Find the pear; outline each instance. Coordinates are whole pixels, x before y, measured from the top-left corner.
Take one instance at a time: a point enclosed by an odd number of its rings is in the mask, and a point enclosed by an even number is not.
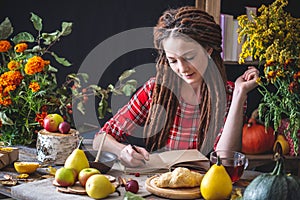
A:
[[[88,177],[85,188],[88,195],[90,197],[94,199],[100,199],[105,198],[116,191],[116,189],[114,185],[110,182],[108,178],[101,174],[94,174],[96,175],[92,175],[89,179]]]
[[[89,162],[83,150],[76,148],[67,158],[64,164],[64,167],[68,168],[72,168],[76,171],[77,175],[78,175],[81,170],[85,168],[89,168]]]
[[[200,187],[201,194],[203,198],[207,200],[218,199],[227,199],[230,197],[232,190],[232,183],[231,179],[226,170],[222,164],[220,157],[218,155],[217,159],[217,163],[211,166],[209,170],[207,171],[202,180]]]

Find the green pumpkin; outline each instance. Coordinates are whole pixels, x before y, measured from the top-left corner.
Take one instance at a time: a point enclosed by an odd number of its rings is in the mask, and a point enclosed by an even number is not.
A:
[[[298,177],[286,174],[284,166],[284,161],[282,157],[281,157],[276,161],[276,165],[272,173],[268,173],[262,174],[256,177],[246,188],[243,195],[243,200],[300,200],[300,180]]]

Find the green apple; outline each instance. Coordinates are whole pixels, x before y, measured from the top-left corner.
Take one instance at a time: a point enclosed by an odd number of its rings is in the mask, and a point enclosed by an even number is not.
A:
[[[45,129],[46,130],[50,132],[54,132],[58,131],[59,124],[63,122],[64,122],[64,120],[62,116],[58,114],[49,114],[44,118],[43,122],[43,126]]]
[[[90,177],[95,174],[101,174],[99,170],[95,168],[85,168],[81,170],[78,175],[78,180],[83,187],[85,187],[86,183],[86,182],[88,179]]]
[[[65,187],[69,186],[74,185],[76,178],[76,174],[74,170],[75,169],[62,167],[58,169],[55,174],[55,181],[61,186]]]
[[[96,199],[99,199],[107,197],[110,194],[114,192],[115,192],[115,186],[111,183],[107,177],[101,174],[97,174],[93,175],[87,180],[85,188],[87,193],[89,197]]]

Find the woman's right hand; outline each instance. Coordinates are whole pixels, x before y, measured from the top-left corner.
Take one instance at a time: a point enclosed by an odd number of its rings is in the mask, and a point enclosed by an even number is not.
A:
[[[119,157],[120,160],[123,165],[129,167],[136,167],[145,165],[145,162],[149,160],[149,152],[145,149],[141,147],[136,146],[134,147],[138,150],[136,151],[134,150],[131,145],[126,145],[121,151]]]

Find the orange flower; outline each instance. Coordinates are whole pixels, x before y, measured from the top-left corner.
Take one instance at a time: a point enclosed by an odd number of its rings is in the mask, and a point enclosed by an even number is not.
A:
[[[42,112],[41,114],[39,113],[36,114],[35,121],[38,122],[42,127],[43,125],[44,118],[49,114],[46,112]]]
[[[294,80],[298,80],[300,77],[300,71],[299,71],[293,75]]]
[[[12,101],[10,97],[6,97],[4,98],[0,98],[0,104],[4,106],[8,106],[12,104]]]
[[[0,77],[0,85],[3,86],[9,86],[14,85],[18,86],[21,82],[23,78],[22,73],[21,75],[20,71],[10,71],[3,73]]]
[[[7,64],[9,65],[7,65],[10,70],[16,70],[19,66],[20,64],[16,61],[12,60]]]
[[[36,82],[31,82],[29,86],[29,88],[33,91],[31,92],[36,92],[40,90],[40,85]]]
[[[300,87],[299,83],[295,82],[291,82],[289,85],[288,90],[292,93],[299,93],[300,91]]]
[[[15,48],[15,52],[20,53],[25,51],[28,47],[29,46],[25,43],[20,43],[16,45],[15,44],[14,50]]]
[[[265,66],[271,66],[275,64],[276,63],[272,60],[267,60]]]
[[[45,65],[49,65],[50,63],[50,61],[46,61],[42,58],[39,56],[35,56],[31,58],[29,58],[27,64],[26,62],[25,68],[24,70],[26,74],[31,75],[35,74],[39,72],[43,71],[43,70],[45,66]]]
[[[274,81],[276,80],[276,72],[274,71],[269,71],[266,76],[266,77],[269,81],[270,79],[272,83]]]
[[[0,40],[0,52],[6,52],[10,49],[11,45],[10,42],[9,42],[6,40]]]

